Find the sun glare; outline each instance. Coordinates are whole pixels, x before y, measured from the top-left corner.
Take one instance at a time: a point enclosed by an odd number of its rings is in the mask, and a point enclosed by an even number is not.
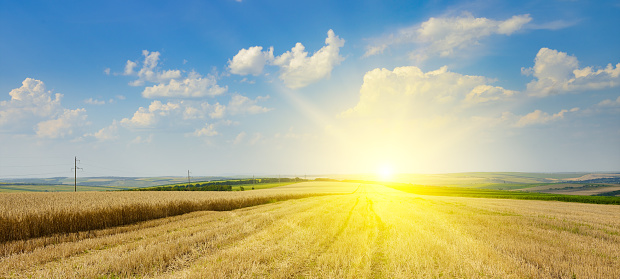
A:
[[[384,164],[379,168],[378,175],[381,181],[387,181],[391,180],[394,174],[394,170],[392,166],[390,165]]]

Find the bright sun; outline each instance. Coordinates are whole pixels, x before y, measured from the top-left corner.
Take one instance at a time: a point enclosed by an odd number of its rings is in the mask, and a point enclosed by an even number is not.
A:
[[[394,173],[394,170],[392,166],[390,165],[385,164],[380,167],[378,172],[379,178],[383,181],[387,181],[391,180]]]

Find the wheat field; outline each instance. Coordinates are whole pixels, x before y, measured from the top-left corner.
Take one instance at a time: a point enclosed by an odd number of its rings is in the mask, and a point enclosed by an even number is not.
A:
[[[1,243],[4,253],[0,259],[0,277],[15,278],[103,278],[126,277],[157,278],[454,278],[620,278],[620,206],[542,201],[420,196],[401,192],[379,185],[329,183],[298,184],[272,189],[266,194],[257,189],[253,195],[264,195],[302,193],[309,196],[226,211],[199,211],[97,230],[66,233]],[[13,209],[4,203],[3,214]],[[242,196],[252,192],[225,193]],[[317,195],[326,193],[342,193],[338,195]]]

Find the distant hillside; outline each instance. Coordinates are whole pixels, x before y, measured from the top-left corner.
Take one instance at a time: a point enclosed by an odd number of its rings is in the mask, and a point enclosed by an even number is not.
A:
[[[187,183],[187,177],[78,177],[77,182],[79,190],[84,191],[122,190],[147,187],[183,183]],[[74,177],[54,177],[52,178],[34,178],[12,179],[0,179],[0,191],[6,192],[21,191],[73,191],[74,187]],[[232,179],[230,177],[210,176],[208,177],[191,177],[192,182]]]

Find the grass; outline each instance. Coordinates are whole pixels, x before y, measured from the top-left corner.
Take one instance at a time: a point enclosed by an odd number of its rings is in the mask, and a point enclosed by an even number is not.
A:
[[[423,196],[401,192],[379,185],[352,183],[302,183],[274,189],[255,191],[304,192],[309,188],[342,192],[345,188],[350,194],[317,196],[304,199],[296,199],[227,211],[201,211],[114,228],[0,244],[8,253],[0,257],[0,278],[220,278],[515,278],[620,278],[620,206],[525,200],[507,200],[437,196]],[[250,191],[223,194],[246,194]]]
[[[551,194],[516,191],[507,191],[488,189],[478,189],[458,187],[424,186],[399,183],[382,183],[386,186],[401,191],[421,195],[444,196],[470,197],[481,198],[512,199],[533,200],[556,201],[586,203],[603,204],[609,204],[620,205],[620,197],[598,196],[583,196],[571,195]]]

